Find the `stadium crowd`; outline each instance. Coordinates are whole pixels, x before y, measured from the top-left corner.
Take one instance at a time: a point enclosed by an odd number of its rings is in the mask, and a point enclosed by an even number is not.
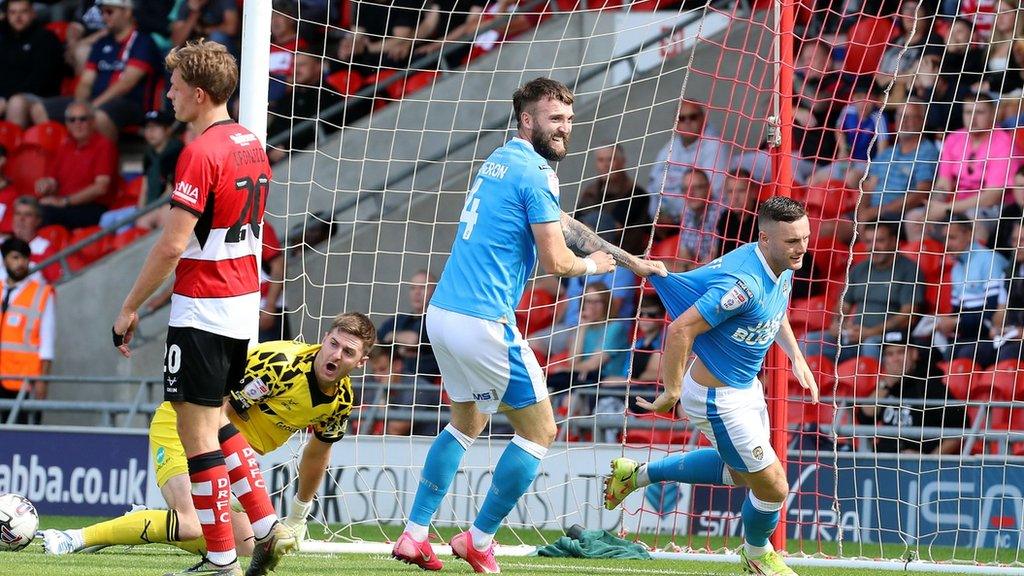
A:
[[[854,420],[865,425],[947,427],[939,442],[875,442],[877,451],[959,452],[967,415],[954,404],[969,399],[1011,399],[1024,394],[1000,375],[1018,370],[1024,333],[1024,108],[1024,17],[1016,0],[847,2],[839,12],[818,1],[801,4],[794,80],[793,197],[806,203],[812,222],[811,246],[793,288],[791,320],[827,396],[853,398]],[[231,0],[145,0],[105,0],[36,4],[27,0],[6,0],[0,30],[0,235],[26,243],[35,264],[77,241],[143,213],[110,240],[69,259],[72,272],[160,226],[165,208],[152,209],[169,195],[177,156],[191,137],[168,112],[163,55],[191,38],[208,37],[239,51],[242,3]],[[418,90],[442,73],[537,25],[549,8],[517,11],[517,1],[343,2],[276,0],[272,26],[269,155],[275,161],[381,106]],[[622,145],[612,142],[591,151],[592,177],[579,192],[574,216],[629,253],[649,252],[676,272],[696,268],[757,237],[756,208],[772,191],[769,149],[745,150],[722,134],[714,104],[681,100],[671,136],[644,175]],[[607,274],[565,279],[537,278],[527,290],[516,319],[545,367],[556,410],[564,419],[623,410],[643,415],[630,397],[657,385],[666,311],[652,291],[624,267]],[[392,388],[390,396],[362,400],[404,410],[369,432],[437,433],[437,409],[445,400],[422,318],[435,278],[425,269],[407,278],[408,297],[402,313],[378,329],[383,347],[371,355],[366,379]],[[291,337],[280,313],[284,253],[269,226],[261,339]],[[792,402],[790,425],[807,428],[832,425],[832,411]],[[884,399],[947,400],[949,408],[885,403]],[[1024,426],[994,409],[988,425],[1021,430]],[[65,271],[55,264],[30,277],[42,283],[57,281]],[[5,295],[18,283],[4,249]],[[299,119],[318,119],[315,130],[291,132]],[[631,440],[679,439],[652,431]],[[565,433],[565,437],[593,438],[586,430]],[[10,244],[15,260],[22,247]],[[17,392],[5,383],[2,395]]]

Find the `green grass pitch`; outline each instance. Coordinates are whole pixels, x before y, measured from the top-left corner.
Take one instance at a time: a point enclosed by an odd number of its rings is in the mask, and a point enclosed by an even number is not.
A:
[[[26,550],[16,553],[0,553],[0,573],[21,576],[144,576],[151,576],[182,569],[194,562],[195,558],[168,546],[122,547],[111,548],[98,553],[55,557],[43,555],[41,541],[37,540]],[[503,574],[519,575],[578,576],[628,575],[687,575],[700,576],[742,574],[738,565],[709,562],[693,562],[658,560],[642,561],[559,559],[535,557],[498,557]],[[276,575],[338,576],[351,575],[370,576],[415,575],[424,573],[417,568],[397,562],[384,555],[366,554],[322,555],[300,554],[287,557],[281,564]],[[893,575],[901,572],[828,568],[798,568],[800,576]],[[79,527],[98,519],[50,516],[41,518],[41,528],[62,528]],[[473,571],[462,561],[442,556],[445,567],[442,573],[469,574]],[[377,527],[368,527],[345,534],[368,539],[381,539]],[[498,541],[511,542],[517,538],[509,533],[499,533]],[[539,543],[539,536],[522,535],[527,543]]]

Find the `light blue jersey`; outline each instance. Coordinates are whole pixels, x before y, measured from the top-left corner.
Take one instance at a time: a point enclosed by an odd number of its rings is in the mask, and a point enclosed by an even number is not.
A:
[[[776,278],[755,242],[740,247],[690,272],[671,274],[664,278],[652,275],[650,280],[673,320],[693,305],[712,329],[697,337],[694,343],[694,352],[713,375],[728,386],[743,389],[751,386],[778,331],[785,315],[792,287],[793,270],[787,270]]]
[[[530,225],[558,221],[561,215],[558,199],[558,179],[546,160],[535,152],[531,144],[521,138],[514,138],[492,153],[480,168],[467,197],[451,253],[430,303],[440,308],[487,320],[514,322],[514,310],[522,295],[527,278],[533,271],[537,258],[536,244]]]

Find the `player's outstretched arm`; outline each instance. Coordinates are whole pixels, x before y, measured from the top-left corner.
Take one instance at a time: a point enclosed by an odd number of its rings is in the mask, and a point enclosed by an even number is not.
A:
[[[615,262],[610,255],[602,251],[596,251],[583,258],[576,256],[567,245],[559,222],[532,223],[531,228],[536,244],[540,262],[547,272],[559,277],[571,277],[589,274],[606,273],[615,270]]]
[[[113,325],[114,344],[125,357],[130,357],[129,344],[132,338],[138,319],[138,310],[142,305],[172,274],[193,233],[198,217],[184,209],[172,209],[166,221],[161,236],[151,250]]]
[[[681,395],[684,364],[689,358],[692,351],[693,344],[697,336],[711,329],[711,327],[696,308],[692,306],[670,324],[666,333],[665,346],[662,358],[662,370],[664,391],[652,402],[637,396],[637,405],[653,412],[665,412],[672,409],[678,401]]]
[[[811,370],[799,347],[798,342],[792,329],[787,316],[784,316],[780,329],[776,336],[775,340],[790,359],[793,365],[793,371],[803,389],[811,391],[812,403],[818,403],[819,397],[819,390]]]
[[[305,539],[307,530],[307,518],[312,506],[313,500],[318,488],[322,483],[329,464],[332,444],[324,442],[314,436],[310,439],[302,453],[298,467],[298,481],[296,494],[291,504],[289,513],[283,520],[284,524],[291,528],[300,542]]]
[[[596,233],[584,224],[562,211],[560,222],[566,245],[571,249],[581,254],[589,254],[600,251],[609,254],[617,264],[624,266],[639,276],[644,277],[654,274],[661,276],[667,276],[667,270],[663,262],[642,259],[633,255],[603,239]]]

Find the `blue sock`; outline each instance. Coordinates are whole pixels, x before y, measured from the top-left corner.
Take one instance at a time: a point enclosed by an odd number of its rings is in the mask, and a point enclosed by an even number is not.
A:
[[[433,443],[425,460],[419,484],[410,515],[410,520],[418,525],[429,526],[459,467],[464,454],[473,440],[460,432],[449,424],[442,430]]]
[[[536,476],[540,461],[547,452],[546,448],[515,435],[504,451],[494,470],[491,487],[473,525],[480,531],[490,534],[496,533],[502,521],[509,513],[531,484]]]
[[[680,482],[690,484],[707,484],[718,485],[723,484],[723,471],[725,465],[720,455],[714,448],[704,448],[686,453],[674,454],[663,459],[648,463],[646,467],[646,472],[651,483],[667,481]]]
[[[768,540],[778,524],[781,510],[783,503],[777,503],[761,501],[750,491],[742,507],[742,523],[744,531],[745,541],[752,546],[763,547],[768,544]]]

